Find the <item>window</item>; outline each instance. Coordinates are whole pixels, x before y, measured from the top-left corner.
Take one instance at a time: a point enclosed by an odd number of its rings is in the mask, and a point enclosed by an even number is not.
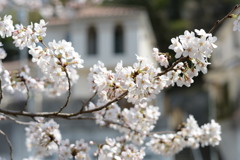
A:
[[[114,53],[117,54],[123,54],[124,50],[124,43],[123,39],[124,41],[123,33],[123,29],[122,25],[116,25],[114,31]]]
[[[87,33],[88,35],[87,34],[88,40],[88,54],[91,55],[96,55],[97,53],[97,35],[96,28],[94,26],[90,26],[88,29]]]

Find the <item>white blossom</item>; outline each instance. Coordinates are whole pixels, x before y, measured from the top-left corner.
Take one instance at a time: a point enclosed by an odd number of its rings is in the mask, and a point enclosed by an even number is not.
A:
[[[61,139],[61,135],[59,130],[59,126],[55,121],[51,119],[52,120],[50,120],[46,122],[39,121],[41,122],[31,122],[30,126],[25,129],[26,131],[26,138],[27,136],[26,143],[27,147],[30,152],[34,146],[35,150],[36,157],[43,157],[51,155],[55,152],[57,151],[59,143],[60,143]]]
[[[70,144],[68,139],[64,140],[62,140],[59,147],[58,152],[58,159],[61,160],[68,160],[69,158],[73,158],[73,157],[77,160],[89,160],[91,159],[88,152],[90,151],[90,147],[89,149],[87,142],[86,144],[83,139],[82,139],[78,141],[77,140],[75,144]]]
[[[118,137],[117,139],[106,138],[106,140],[105,144],[101,145],[98,150],[97,152],[98,154],[98,159],[101,160],[110,160],[114,159],[119,160],[141,160],[144,158],[145,154],[144,149],[146,148],[142,148],[138,149],[135,145],[131,144],[124,144],[124,143],[123,139]]]
[[[238,15],[236,19],[233,24],[234,24],[233,31],[239,31],[240,33],[240,16]]]
[[[12,20],[12,16],[10,15],[7,16],[6,14],[1,22],[1,16],[0,19],[0,36],[3,38],[12,36],[12,34],[14,30],[13,22]]]
[[[159,135],[155,134],[151,139],[146,145],[148,146],[150,150],[157,154],[159,154],[167,156],[175,154],[182,150],[183,148],[188,147],[197,148],[201,145],[202,146],[213,145],[211,146],[219,145],[221,138],[220,133],[221,135],[221,129],[220,125],[213,120],[209,123],[199,127],[196,120],[194,119],[192,115],[190,115],[186,122],[178,132],[174,133],[165,134]]]

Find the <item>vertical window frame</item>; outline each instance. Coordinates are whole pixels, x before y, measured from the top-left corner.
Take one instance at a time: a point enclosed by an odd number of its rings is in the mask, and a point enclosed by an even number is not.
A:
[[[116,55],[120,55],[124,54],[124,29],[123,25],[121,23],[117,23],[114,27],[114,54]]]
[[[95,25],[89,25],[87,29],[87,53],[90,57],[91,56],[97,55],[98,44],[97,39],[98,35],[97,33],[97,29]]]

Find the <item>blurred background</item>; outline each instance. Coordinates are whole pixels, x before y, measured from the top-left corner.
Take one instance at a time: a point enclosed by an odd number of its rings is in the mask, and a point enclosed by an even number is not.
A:
[[[47,36],[44,40],[45,43],[65,39],[72,42],[74,48],[84,58],[84,69],[79,70],[80,78],[79,83],[73,87],[73,95],[70,100],[69,106],[64,112],[73,112],[78,110],[82,103],[91,96],[87,83],[87,77],[90,67],[99,60],[105,63],[106,68],[113,69],[118,61],[122,60],[125,66],[133,64],[136,60],[135,54],[142,55],[152,54],[152,47],[158,47],[161,52],[169,52],[174,58],[174,53],[167,48],[171,43],[170,39],[182,34],[185,30],[204,29],[208,32],[217,20],[225,16],[239,1],[236,0],[123,0],[31,0],[0,0],[0,16],[11,14],[15,23],[21,23],[25,25],[31,22],[38,22],[42,18],[49,22],[47,28]],[[184,87],[174,87],[168,88],[158,96],[154,104],[159,106],[162,114],[154,131],[173,130],[191,114],[196,118],[200,125],[208,122],[213,118],[222,125],[222,141],[219,147],[206,147],[195,150],[187,148],[173,157],[163,157],[147,151],[146,160],[236,160],[240,155],[240,129],[239,125],[240,115],[240,96],[240,34],[232,31],[234,19],[228,19],[212,33],[218,37],[217,47],[211,58],[211,65],[207,74],[194,78],[195,82],[190,88]],[[64,139],[69,138],[72,143],[76,140],[83,138],[87,141],[93,140],[98,143],[103,143],[105,136],[115,137],[120,134],[116,131],[106,128],[101,128],[92,121],[78,121],[56,120],[61,124],[60,129]],[[17,69],[28,63],[34,76],[41,76],[40,72],[31,62],[26,49],[19,51],[14,45],[11,38],[1,39],[8,56],[3,62],[3,66],[10,70]],[[24,159],[34,154],[28,153],[25,144],[25,132],[24,127],[13,123],[0,121],[0,129],[8,134],[14,149],[14,159]],[[66,101],[66,95],[55,98],[51,98],[36,92],[31,92],[31,98],[27,109],[32,112],[43,111],[55,111]],[[5,94],[1,106],[10,109],[20,110],[25,105],[26,95],[17,93],[12,95]],[[4,138],[0,135],[0,156],[8,159],[9,149]],[[126,102],[122,101],[120,105],[130,105]],[[57,159],[55,155],[46,159]]]

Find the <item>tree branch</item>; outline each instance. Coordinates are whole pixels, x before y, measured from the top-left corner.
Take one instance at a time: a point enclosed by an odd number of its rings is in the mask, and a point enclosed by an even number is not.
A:
[[[26,111],[27,105],[28,105],[29,97],[30,97],[29,94],[29,89],[25,79],[24,80],[23,82],[26,88],[27,92],[27,98],[25,102],[24,109],[23,107],[22,111]]]
[[[162,72],[157,75],[156,77],[161,76],[174,69],[175,66],[179,63],[185,60],[189,59],[189,57],[182,57],[176,61],[173,65]]]
[[[0,129],[0,134],[2,134],[5,138],[9,146],[10,152],[10,159],[13,160],[12,154],[13,150],[13,149],[12,145],[7,135],[1,130]]]
[[[6,115],[19,116],[32,117],[30,118],[39,117],[52,118],[56,118],[69,119],[71,117],[77,116],[77,115],[86,113],[90,113],[101,110],[101,109],[105,108],[111,104],[122,99],[123,98],[127,95],[128,91],[126,91],[114,99],[110,101],[104,105],[98,108],[90,110],[84,111],[83,110],[80,114],[79,112],[73,113],[68,113],[46,112],[41,112],[33,113],[25,111],[16,111],[0,108],[0,113],[4,113]]]
[[[2,92],[2,80],[0,78],[0,105],[3,97]]]
[[[240,8],[240,4],[236,4],[238,5],[235,5],[233,9],[224,17],[220,20],[217,20],[214,25],[209,32],[210,33],[212,33],[217,26],[221,23],[228,18],[231,18],[231,14],[236,10],[239,8]]]
[[[65,103],[60,109],[59,111],[54,114],[58,114],[65,108],[66,108],[69,102],[71,94],[71,84],[69,75],[65,66],[64,71],[66,74],[66,75],[68,82],[68,94],[67,99]]]
[[[18,124],[25,125],[30,125],[32,123],[28,122],[25,122],[17,120],[14,118],[8,115],[4,115],[4,116]]]
[[[94,109],[83,111],[81,112],[84,113],[90,113],[101,110],[105,108],[111,104],[120,100],[125,97],[128,93],[128,91],[125,91],[125,92],[121,94],[121,95],[110,101],[104,105],[100,107]]]
[[[96,96],[97,92],[97,90],[93,95],[93,96],[89,98],[87,102],[84,103],[79,112],[76,113],[77,115],[82,113],[83,112],[86,105]]]

